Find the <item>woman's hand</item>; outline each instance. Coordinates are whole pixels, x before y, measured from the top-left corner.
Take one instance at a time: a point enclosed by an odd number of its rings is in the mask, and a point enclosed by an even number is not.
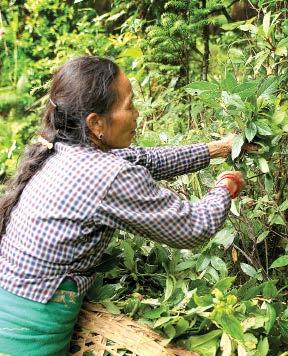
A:
[[[234,198],[238,195],[245,185],[245,181],[243,176],[241,172],[237,171],[225,171],[219,175],[216,181],[215,186],[216,187],[222,186],[226,186],[230,193],[232,198]]]
[[[221,140],[217,141],[211,141],[213,142],[207,144],[211,158],[215,158],[220,157],[227,158],[230,153],[231,153],[234,140],[237,135],[233,133],[222,138]],[[247,143],[242,146],[242,150],[246,151],[247,152],[257,151],[259,147],[257,145],[249,143]]]

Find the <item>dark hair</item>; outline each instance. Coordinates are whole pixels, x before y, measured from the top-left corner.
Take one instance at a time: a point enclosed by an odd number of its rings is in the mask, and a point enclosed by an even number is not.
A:
[[[94,56],[83,56],[69,61],[58,69],[53,76],[51,87],[49,93],[50,99],[45,109],[39,133],[43,138],[52,143],[59,142],[88,146],[94,145],[91,139],[91,133],[88,128],[85,119],[89,113],[93,112],[98,114],[107,115],[117,98],[117,94],[113,84],[119,72],[119,68],[115,63],[108,59]],[[7,191],[0,201],[0,238],[5,233],[7,224],[12,210],[19,200],[22,192],[28,182],[35,173],[42,167],[46,159],[55,151],[39,143],[27,145],[15,176],[7,184]]]

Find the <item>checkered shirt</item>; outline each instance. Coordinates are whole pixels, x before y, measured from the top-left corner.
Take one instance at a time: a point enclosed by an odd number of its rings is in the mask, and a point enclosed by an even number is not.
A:
[[[105,152],[91,148],[55,143],[55,152],[47,160],[44,165],[30,180],[23,191],[19,201],[12,211],[9,223],[0,245],[0,286],[15,294],[38,302],[47,303],[63,280],[67,277],[73,278],[77,283],[79,295],[86,292],[95,280],[95,268],[112,237],[114,230],[120,228],[178,248],[191,248],[197,244],[204,243],[222,224],[230,208],[231,200],[229,192],[224,188],[213,189],[200,201],[196,203],[181,200],[176,194],[167,189],[160,187],[155,181],[202,169],[209,164],[209,152],[206,144],[198,144],[169,148],[130,148]]]

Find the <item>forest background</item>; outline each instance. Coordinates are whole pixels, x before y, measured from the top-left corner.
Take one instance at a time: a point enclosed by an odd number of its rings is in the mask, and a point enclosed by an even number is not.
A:
[[[115,60],[129,76],[136,94],[135,103],[139,110],[137,145],[144,146],[177,145],[215,140],[230,132],[237,132],[231,159],[213,159],[209,168],[202,172],[186,175],[162,184],[176,191],[183,198],[195,202],[205,194],[221,171],[235,169],[243,171],[248,180],[245,189],[233,203],[229,217],[223,227],[210,242],[191,251],[178,251],[121,231],[115,235],[98,269],[96,284],[89,293],[90,299],[101,303],[113,313],[125,313],[153,327],[164,335],[167,343],[173,341],[202,355],[288,355],[288,310],[287,306],[288,286],[288,198],[287,179],[288,130],[287,97],[288,70],[288,11],[286,1],[180,0],[105,0],[97,1],[65,0],[42,0],[12,1],[0,0],[0,175],[1,193],[5,190],[5,182],[15,171],[18,158],[26,144],[35,137],[42,111],[47,101],[47,91],[52,72],[69,58],[83,54],[107,56]],[[245,154],[240,150],[245,141],[259,144],[258,152]]]

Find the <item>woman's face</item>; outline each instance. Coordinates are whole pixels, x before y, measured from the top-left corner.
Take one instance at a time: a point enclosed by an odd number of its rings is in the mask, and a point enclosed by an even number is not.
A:
[[[102,140],[106,147],[111,148],[124,148],[130,146],[132,140],[135,135],[137,126],[136,121],[139,115],[138,110],[134,107],[133,102],[133,93],[131,84],[129,80],[121,70],[115,81],[115,89],[117,93],[117,98],[115,102],[109,115],[109,121],[104,120],[102,134],[103,132],[103,140]]]

